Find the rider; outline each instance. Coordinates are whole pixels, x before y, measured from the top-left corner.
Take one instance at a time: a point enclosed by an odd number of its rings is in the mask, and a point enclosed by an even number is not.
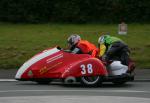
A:
[[[129,51],[130,53],[128,46],[119,38],[108,35],[103,35],[99,37],[98,42],[98,47],[100,48],[99,57],[102,57],[104,61],[115,60],[120,60],[122,64],[127,65],[128,65],[129,55]]]
[[[68,42],[68,46],[72,53],[79,54],[89,54],[93,57],[96,57],[97,55],[98,50],[95,45],[91,43],[86,40],[82,40],[80,36],[76,34],[72,34],[72,35],[68,37],[67,42]]]

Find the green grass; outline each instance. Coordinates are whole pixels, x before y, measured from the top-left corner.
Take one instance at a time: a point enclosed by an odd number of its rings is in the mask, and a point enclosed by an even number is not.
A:
[[[110,34],[121,38],[128,44],[132,51],[131,56],[134,60],[136,62],[137,68],[150,68],[150,24],[129,24],[128,27],[128,34],[126,35],[118,35],[117,33],[118,25],[114,24],[107,25],[95,24],[16,24],[4,23],[0,23],[0,69],[19,68],[24,62],[35,54],[42,50],[46,48],[53,47],[57,45],[64,47],[67,45],[66,42],[67,37],[71,34],[74,33],[80,34],[83,39],[86,39],[92,42],[96,45],[97,45],[97,40],[101,33],[104,32],[109,32]]]

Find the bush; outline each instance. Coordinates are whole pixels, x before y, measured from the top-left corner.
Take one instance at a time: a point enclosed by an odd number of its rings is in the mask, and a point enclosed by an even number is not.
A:
[[[79,23],[96,22],[113,23],[117,23],[123,20],[123,21],[130,22],[150,22],[150,5],[150,1],[148,0],[0,0],[0,21],[23,22],[39,23],[44,22],[60,22]]]

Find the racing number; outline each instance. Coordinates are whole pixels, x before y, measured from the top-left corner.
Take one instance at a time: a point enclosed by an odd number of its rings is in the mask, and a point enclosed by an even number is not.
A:
[[[87,64],[87,65],[86,67],[83,63],[80,67],[81,67],[81,74],[87,74],[85,73],[92,74],[93,72],[92,64]],[[86,69],[87,66],[87,71]]]
[[[81,66],[81,74],[86,74],[86,69],[85,65],[81,65],[80,68]]]

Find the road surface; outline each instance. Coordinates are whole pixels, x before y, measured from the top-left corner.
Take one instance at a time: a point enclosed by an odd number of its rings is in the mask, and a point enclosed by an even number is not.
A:
[[[102,103],[150,103],[150,82],[144,82],[146,81],[140,82],[128,82],[127,84],[120,86],[116,86],[110,83],[106,83],[99,87],[84,87],[77,83],[76,83],[72,85],[67,84],[65,85],[60,82],[54,82],[50,84],[46,85],[40,85],[33,82],[12,81],[11,81],[1,81],[0,84],[0,103],[60,103],[89,103],[93,102],[96,103],[100,103],[102,100]]]

